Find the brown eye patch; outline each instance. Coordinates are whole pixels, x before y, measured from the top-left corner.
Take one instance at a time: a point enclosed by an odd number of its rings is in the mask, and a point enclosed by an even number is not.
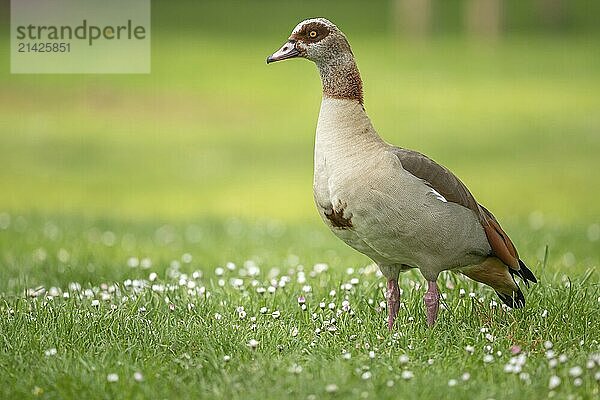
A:
[[[303,26],[301,30],[291,35],[289,39],[311,43],[315,43],[320,41],[329,35],[330,31],[328,27],[318,22],[312,22]]]

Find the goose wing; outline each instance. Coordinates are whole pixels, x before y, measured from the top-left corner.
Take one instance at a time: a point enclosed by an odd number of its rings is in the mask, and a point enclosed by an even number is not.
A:
[[[398,158],[404,169],[423,181],[434,190],[443,196],[446,200],[460,205],[471,210],[475,213],[484,229],[486,236],[492,250],[492,254],[498,258],[526,282],[530,281],[537,282],[533,274],[520,259],[516,248],[493,214],[477,202],[472,194],[459,178],[446,168],[420,153],[415,151],[397,147],[392,147],[392,151]]]

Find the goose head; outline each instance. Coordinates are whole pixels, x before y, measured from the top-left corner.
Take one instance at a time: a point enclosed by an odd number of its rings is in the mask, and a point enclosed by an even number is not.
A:
[[[344,34],[331,22],[324,18],[312,18],[300,22],[293,30],[287,42],[277,51],[267,58],[267,64],[274,62],[297,57],[305,58],[314,62],[318,65],[328,64],[337,58],[348,56],[353,57],[350,46]]]

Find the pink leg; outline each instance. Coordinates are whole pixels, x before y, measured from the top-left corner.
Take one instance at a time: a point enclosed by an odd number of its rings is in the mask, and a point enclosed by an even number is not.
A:
[[[387,283],[387,291],[386,295],[388,311],[388,329],[391,331],[393,327],[396,317],[398,313],[400,302],[400,294],[397,279],[389,279]]]
[[[437,318],[439,307],[439,291],[437,285],[435,281],[428,281],[428,289],[424,297],[424,302],[426,307],[427,315],[427,323],[430,328],[435,324]]]

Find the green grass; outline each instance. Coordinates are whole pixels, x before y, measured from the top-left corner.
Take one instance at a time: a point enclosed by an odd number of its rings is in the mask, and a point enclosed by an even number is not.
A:
[[[589,359],[600,354],[597,334],[600,330],[598,275],[590,269],[598,264],[597,254],[587,252],[595,259],[579,260],[596,242],[589,241],[585,227],[577,227],[571,232],[545,227],[527,240],[527,229],[513,229],[522,253],[541,281],[526,291],[527,308],[507,311],[490,303],[498,300],[492,291],[447,273],[439,279],[447,306],[434,329],[426,328],[421,289],[414,287],[422,278],[413,272],[402,277],[403,307],[393,334],[387,332],[382,302],[384,281],[362,256],[345,247],[323,228],[302,224],[283,224],[268,220],[249,224],[239,220],[201,220],[172,224],[93,220],[77,217],[10,216],[2,215],[0,237],[0,346],[0,398],[167,398],[435,398],[541,398],[552,395],[582,399],[597,397],[600,365]],[[516,344],[527,357],[520,374],[504,372]],[[544,342],[552,341],[555,360],[564,354],[567,360],[551,368]],[[556,375],[563,381],[554,391],[548,388],[550,377]],[[584,368],[578,382],[568,373],[575,365]],[[313,274],[317,262],[329,265],[327,270]],[[543,250],[545,240],[553,242],[546,259]],[[307,311],[302,311],[297,298],[305,296]],[[108,382],[108,374],[118,374],[119,382]],[[327,393],[328,384],[338,386],[336,393]],[[258,293],[275,283],[277,290]],[[253,339],[259,342],[254,350],[247,345]],[[140,383],[133,378],[137,371],[144,377]],[[344,299],[349,301],[350,310],[342,310]],[[244,307],[245,319],[238,316],[239,307]],[[236,263],[234,271],[227,268],[227,262]],[[217,276],[219,266],[224,269],[224,276]],[[492,362],[484,362],[485,355],[492,355]],[[281,311],[278,320],[270,314]],[[253,265],[260,270],[253,276]]]

